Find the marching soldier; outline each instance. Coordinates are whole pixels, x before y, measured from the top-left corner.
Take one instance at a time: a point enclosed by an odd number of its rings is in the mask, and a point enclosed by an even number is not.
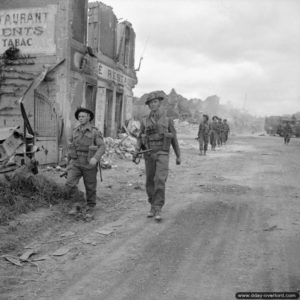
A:
[[[85,108],[78,108],[75,113],[75,118],[79,121],[80,125],[74,128],[70,141],[68,155],[68,170],[66,186],[71,198],[76,193],[77,189],[77,184],[82,176],[86,191],[86,198],[87,214],[93,217],[93,212],[96,205],[96,194],[97,180],[96,176],[101,157],[105,152],[105,146],[101,132],[95,127],[91,125],[90,121],[92,121],[94,117],[93,112]],[[81,205],[75,204],[69,214],[75,214],[81,210]]]
[[[149,218],[154,217],[156,221],[161,221],[161,210],[165,202],[165,185],[168,174],[169,154],[171,144],[176,156],[176,163],[177,165],[181,164],[180,151],[175,128],[172,119],[168,118],[164,113],[160,111],[161,102],[164,98],[162,91],[157,91],[149,94],[145,103],[151,111],[150,114],[142,119],[140,133],[136,147],[137,153],[140,149],[145,150],[151,149],[152,151],[144,154],[146,174],[146,190],[151,209],[147,216]]]
[[[211,150],[214,151],[215,151],[216,145],[218,138],[218,122],[217,124],[218,117],[213,115],[212,122],[210,125],[210,138]]]
[[[286,123],[283,127],[282,129],[283,133],[284,140],[284,144],[288,145],[289,144],[292,133],[292,127],[290,126],[290,122],[286,122]]]
[[[230,128],[227,122],[227,119],[224,119],[223,122],[224,138],[224,144],[227,142],[230,130]]]
[[[217,131],[218,135],[217,142],[218,147],[222,146],[222,135],[223,131],[222,120],[221,118],[218,118],[217,127]]]
[[[202,154],[206,155],[208,144],[210,128],[208,122],[209,118],[208,115],[204,114],[203,116],[203,120],[201,122],[199,126],[198,135],[199,146],[200,154],[201,156]]]

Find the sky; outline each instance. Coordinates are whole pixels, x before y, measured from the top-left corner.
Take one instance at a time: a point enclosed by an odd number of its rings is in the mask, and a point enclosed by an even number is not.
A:
[[[134,90],[135,97],[139,97],[146,93],[156,90],[163,90],[168,94],[172,88],[187,99],[198,98],[203,100],[212,95],[219,95],[221,104],[231,103],[236,108],[245,110],[254,115],[260,116],[271,115],[292,114],[300,111],[300,0],[101,0],[106,4],[112,7],[119,21],[127,20],[132,24],[136,34],[135,64],[137,69],[141,55],[143,58],[141,68],[137,73],[138,83]]]

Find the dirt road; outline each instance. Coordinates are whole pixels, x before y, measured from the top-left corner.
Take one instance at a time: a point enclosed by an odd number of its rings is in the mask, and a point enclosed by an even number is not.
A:
[[[38,267],[29,264],[22,267],[16,267],[5,261],[1,260],[1,278],[0,299],[56,299],[151,300],[190,300],[199,299],[203,300],[234,299],[237,292],[259,292],[300,291],[300,139],[293,139],[287,147],[279,137],[233,137],[229,144],[214,152],[209,152],[206,157],[198,155],[197,144],[191,137],[180,137],[183,155],[181,166],[176,166],[172,155],[167,188],[167,202],[163,212],[163,222],[159,224],[145,217],[148,210],[144,187],[143,165],[133,166],[129,162],[121,161],[117,168],[105,172],[105,182],[100,186],[101,191],[96,220],[89,223],[77,222],[59,212],[51,224],[51,215],[47,220],[49,228],[31,240],[38,244],[41,256],[47,254],[47,259],[38,263]],[[64,256],[52,256],[53,252],[62,246],[69,250]]]

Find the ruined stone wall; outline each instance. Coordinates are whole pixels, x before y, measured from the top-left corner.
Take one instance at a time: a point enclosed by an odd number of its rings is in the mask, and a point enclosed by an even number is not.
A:
[[[43,147],[48,149],[46,158],[40,157],[42,163],[52,163],[58,161],[58,144],[66,144],[67,132],[70,125],[68,118],[71,110],[70,103],[70,45],[71,17],[70,0],[31,0],[25,1],[11,0],[0,3],[0,127],[24,125],[18,101],[32,81],[43,70],[44,66],[54,67],[61,60],[65,61],[47,75],[45,79],[35,91],[31,91],[24,101],[26,111],[32,126],[41,141]],[[55,132],[47,131],[48,123]],[[43,117],[48,117],[45,123],[43,128]]]

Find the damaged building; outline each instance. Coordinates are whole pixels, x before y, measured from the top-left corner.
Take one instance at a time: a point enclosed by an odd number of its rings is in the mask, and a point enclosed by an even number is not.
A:
[[[32,88],[24,100],[24,105],[28,119],[34,131],[36,139],[36,144],[42,150],[36,153],[36,157],[41,164],[56,163],[64,156],[69,135],[76,124],[74,113],[77,107],[82,106],[95,112],[94,124],[107,136],[115,137],[120,130],[126,119],[130,118],[132,114],[133,89],[137,82],[134,66],[135,34],[131,24],[127,21],[119,23],[112,8],[100,2],[89,3],[85,0],[11,0],[0,2],[0,128],[23,126],[23,120],[19,105],[20,99],[28,88],[40,76],[41,82]]]

